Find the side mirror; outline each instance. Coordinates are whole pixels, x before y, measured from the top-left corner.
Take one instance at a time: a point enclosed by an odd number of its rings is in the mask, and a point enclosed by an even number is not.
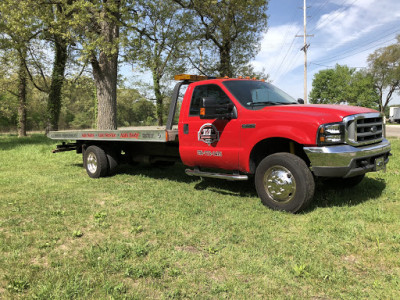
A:
[[[299,104],[304,104],[304,100],[302,98],[298,98],[297,101]]]
[[[226,104],[219,104],[217,98],[213,97],[206,97],[202,99],[200,107],[200,119],[232,119],[233,117],[233,110],[234,106],[232,103]]]

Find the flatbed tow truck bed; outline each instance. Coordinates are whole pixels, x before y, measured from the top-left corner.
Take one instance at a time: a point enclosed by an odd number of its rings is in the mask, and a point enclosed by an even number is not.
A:
[[[52,131],[48,133],[48,137],[55,140],[98,141],[115,141],[138,142],[178,142],[178,129],[175,125],[171,130],[167,130],[166,127],[158,126],[144,126],[142,127],[126,127],[116,130],[96,130],[92,129],[84,130],[80,130]]]

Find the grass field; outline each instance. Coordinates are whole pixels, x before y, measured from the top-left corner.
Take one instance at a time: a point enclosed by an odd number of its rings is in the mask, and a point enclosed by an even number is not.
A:
[[[352,189],[329,188],[319,183],[313,203],[307,211],[296,215],[272,211],[263,206],[257,196],[252,182],[230,182],[214,180],[203,180],[186,176],[182,165],[160,169],[140,165],[135,167],[121,166],[116,176],[94,180],[88,177],[82,166],[82,157],[72,152],[52,154],[55,143],[40,135],[21,139],[3,134],[0,138],[0,299],[36,298],[41,299],[192,299],[400,299],[400,140],[392,140],[392,157],[386,173],[370,173],[360,185]]]

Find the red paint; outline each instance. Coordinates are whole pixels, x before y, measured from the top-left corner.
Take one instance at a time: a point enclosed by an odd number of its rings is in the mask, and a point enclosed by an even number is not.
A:
[[[263,140],[276,137],[289,139],[305,146],[316,146],[316,135],[318,127],[322,124],[326,123],[341,122],[345,116],[361,113],[377,112],[366,108],[341,105],[294,105],[270,106],[260,110],[251,110],[244,108],[222,84],[223,80],[216,79],[197,82],[190,84],[184,96],[181,109],[179,123],[179,148],[181,159],[185,165],[217,168],[229,170],[250,171],[249,163],[251,151],[257,143]],[[189,109],[193,91],[197,85],[214,84],[219,86],[236,106],[238,118],[230,120],[202,120],[197,116],[189,116]],[[216,127],[219,133],[219,140],[209,145],[203,141],[199,141],[198,134],[201,127],[207,123],[211,123]],[[214,153],[221,152],[223,156],[198,155],[198,153]],[[242,128],[243,124],[254,124],[256,128]],[[185,123],[189,127],[188,134],[184,133]]]

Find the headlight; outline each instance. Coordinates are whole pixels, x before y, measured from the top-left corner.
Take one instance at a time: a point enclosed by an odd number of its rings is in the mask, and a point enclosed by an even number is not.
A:
[[[340,144],[344,143],[345,139],[345,127],[343,123],[332,123],[330,124],[325,124],[320,126],[318,130],[317,140],[317,144],[320,146],[334,144]]]

